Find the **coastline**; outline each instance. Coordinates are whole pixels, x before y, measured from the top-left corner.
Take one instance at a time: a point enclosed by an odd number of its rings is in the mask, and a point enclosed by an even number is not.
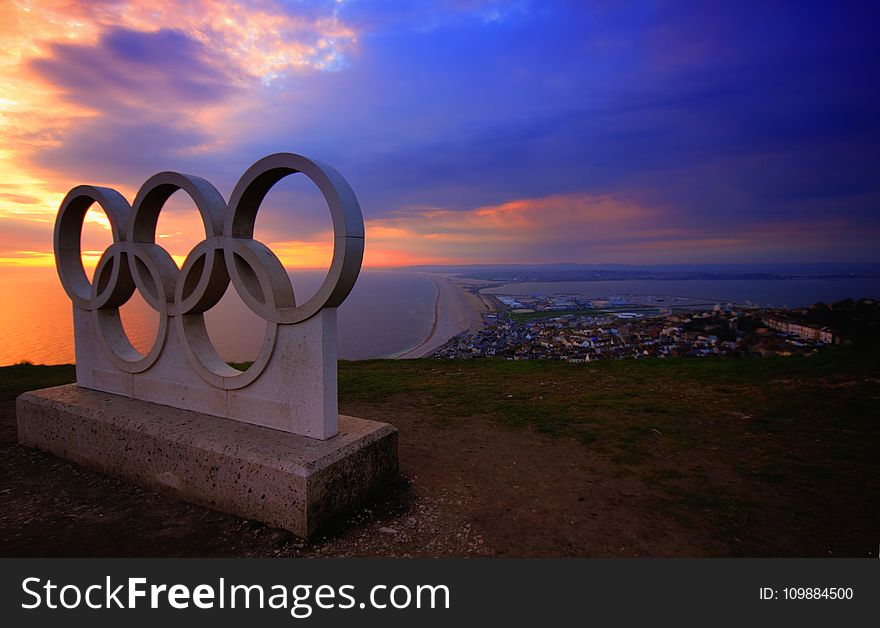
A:
[[[450,275],[433,273],[424,273],[434,284],[437,291],[433,323],[429,334],[420,344],[395,356],[395,359],[412,359],[430,356],[451,338],[465,332],[474,332],[479,330],[483,323],[482,314],[485,308],[480,298],[465,290],[466,283],[451,280]]]

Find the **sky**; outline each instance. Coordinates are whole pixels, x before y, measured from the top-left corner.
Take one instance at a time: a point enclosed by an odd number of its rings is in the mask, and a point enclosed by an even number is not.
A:
[[[176,170],[208,178],[227,199],[239,176],[257,159],[274,152],[295,152],[330,163],[346,177],[358,196],[366,222],[365,265],[508,263],[755,263],[880,261],[880,39],[876,35],[880,6],[875,2],[677,2],[429,0],[251,1],[0,1],[0,272],[52,266],[52,226],[60,201],[72,186],[87,183],[114,186],[131,201],[144,180],[159,170]],[[299,174],[279,182],[260,210],[256,235],[290,266],[322,266],[329,260],[330,220],[317,189]],[[157,235],[179,262],[204,235],[193,205],[178,192],[163,212]],[[93,263],[110,239],[102,213],[91,210],[83,235],[84,261]]]

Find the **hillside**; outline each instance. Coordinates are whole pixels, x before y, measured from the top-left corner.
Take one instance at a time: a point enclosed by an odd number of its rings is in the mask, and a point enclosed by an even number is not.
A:
[[[339,368],[340,411],[394,424],[400,429],[401,484],[306,544],[284,533],[129,486],[34,451],[15,446],[14,397],[24,390],[73,381],[72,367],[17,366],[0,368],[0,465],[5,482],[0,489],[0,555],[310,555],[655,556],[877,556],[876,524],[880,519],[880,424],[880,360],[870,352],[841,348],[806,357],[779,358],[616,361],[577,365],[552,362],[460,361],[429,360],[341,362]]]

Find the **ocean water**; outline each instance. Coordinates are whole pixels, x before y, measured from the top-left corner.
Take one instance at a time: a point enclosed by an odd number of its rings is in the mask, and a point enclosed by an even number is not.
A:
[[[420,344],[429,334],[433,321],[436,290],[428,276],[412,272],[363,270],[352,293],[338,311],[338,354],[341,359],[362,359],[393,356]],[[620,294],[647,294],[690,297],[711,302],[752,303],[763,306],[803,306],[819,301],[831,302],[845,298],[880,297],[880,279],[805,279],[801,280],[728,280],[559,282],[510,284],[485,290],[494,294],[526,295],[581,294],[592,298]],[[23,360],[48,364],[72,362],[74,358],[71,305],[53,269],[6,271],[0,276],[0,366]],[[206,314],[209,333],[220,354],[228,361],[248,361],[256,356],[265,325],[230,289],[218,305]],[[142,351],[148,350],[155,337],[158,315],[136,294],[122,310],[123,323],[133,344]],[[299,303],[313,294],[323,279],[323,272],[293,272],[291,277]]]
[[[530,282],[516,283],[485,289],[486,293],[502,295],[537,295],[576,294],[591,297],[602,297],[614,295],[656,295],[686,297],[720,303],[732,302],[738,304],[750,303],[766,307],[797,307],[809,305],[820,301],[831,302],[849,298],[880,298],[880,279],[849,279],[713,280],[641,280],[619,281],[545,282]]]
[[[390,356],[407,350],[421,343],[430,333],[435,309],[436,289],[428,277],[412,272],[363,270],[351,294],[338,310],[338,354],[340,359],[363,359]],[[26,360],[36,363],[52,364],[73,362],[72,305],[61,287],[53,268],[23,271],[6,271],[0,281],[0,366]],[[223,358],[229,361],[248,361],[256,356],[266,323],[253,314],[230,287],[221,302],[206,314],[206,323],[212,340]],[[141,351],[147,351],[155,339],[158,316],[137,293],[122,310],[123,324],[132,343]],[[298,303],[302,303],[317,290],[324,277],[323,272],[297,271],[291,277]]]

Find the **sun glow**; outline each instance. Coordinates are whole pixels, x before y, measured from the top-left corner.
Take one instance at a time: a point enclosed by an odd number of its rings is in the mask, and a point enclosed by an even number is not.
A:
[[[93,108],[72,102],[61,89],[44,79],[34,61],[52,59],[58,45],[95,46],[109,30],[122,28],[150,34],[165,29],[184,34],[202,46],[206,63],[216,65],[233,88],[268,82],[291,71],[332,71],[343,66],[345,55],[356,46],[356,31],[339,21],[336,10],[317,16],[290,15],[282,6],[267,1],[246,5],[225,0],[201,0],[185,3],[167,1],[131,2],[72,2],[68,0],[14,1],[0,3],[0,145],[0,221],[41,225],[50,233],[59,204],[71,183],[59,171],[33,163],[34,155],[60,145],[69,131],[79,123],[100,115]],[[45,253],[31,254],[10,242],[0,242],[0,265],[46,266]],[[207,102],[190,113],[195,129],[221,129],[227,110]],[[212,138],[188,150],[193,153],[214,150],[223,144],[226,138],[213,132]],[[112,185],[123,191],[119,181],[88,181]]]

